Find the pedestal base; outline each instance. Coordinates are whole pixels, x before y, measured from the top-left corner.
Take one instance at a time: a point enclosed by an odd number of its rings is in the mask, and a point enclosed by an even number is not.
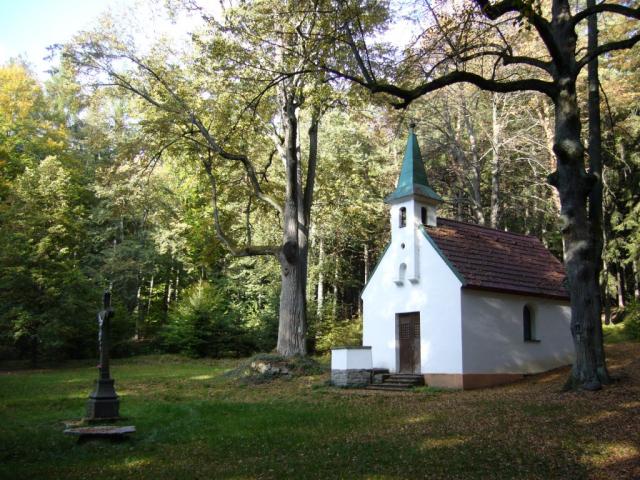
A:
[[[119,417],[119,400],[114,388],[114,379],[101,379],[96,382],[96,388],[94,392],[90,394],[87,404],[87,420],[104,419],[114,419]]]

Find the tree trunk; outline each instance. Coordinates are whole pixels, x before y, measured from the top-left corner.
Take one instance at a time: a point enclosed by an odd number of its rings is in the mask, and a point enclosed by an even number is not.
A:
[[[282,356],[306,355],[307,351],[306,341],[307,325],[306,299],[309,245],[309,230],[317,161],[319,112],[314,109],[308,133],[309,139],[308,163],[306,181],[303,188],[303,171],[298,138],[299,121],[297,116],[298,102],[294,95],[286,89],[293,86],[281,87],[280,93],[283,106],[283,125],[285,125],[285,174],[286,182],[283,218],[284,224],[283,243],[278,256],[280,261],[282,282],[280,300],[277,350]]]
[[[636,300],[640,299],[640,277],[637,259],[632,262],[633,277],[634,285],[634,297]]]
[[[144,277],[140,277],[138,274],[139,281],[138,282],[138,287],[136,293],[135,307],[133,312],[135,317],[135,330],[134,339],[139,341],[141,334],[141,327],[143,323],[143,310],[141,307],[141,303],[142,287],[144,283]]]
[[[554,142],[553,122],[548,103],[546,99],[540,99],[540,107],[537,111],[537,115],[545,136],[545,143],[548,156],[548,161],[549,169],[552,171],[555,163]],[[557,189],[552,189],[552,200],[557,213],[559,213],[561,209],[560,198]]]
[[[595,183],[589,193],[589,219],[593,244],[595,267],[594,277],[598,286],[596,298],[594,298],[598,312],[598,320],[595,325],[594,340],[599,380],[604,383],[610,383],[610,377],[606,367],[606,360],[604,347],[601,315],[602,307],[602,301],[600,281],[600,275],[602,267],[603,231],[603,207],[601,131],[601,120],[598,67],[598,57],[596,56],[588,65],[588,120],[589,142],[588,148],[589,158],[589,172],[595,179]],[[588,51],[592,52],[597,49],[598,41],[597,15],[593,15],[588,18]],[[595,7],[595,0],[587,0],[587,8]]]
[[[618,302],[618,308],[625,308],[625,296],[624,298],[625,286],[624,272],[622,266],[618,264],[616,266],[617,292]]]
[[[279,314],[279,325],[277,347],[277,352],[286,357],[298,355],[306,355],[306,320],[304,282],[304,271],[303,262],[307,259],[303,259],[290,244],[285,244],[279,258],[281,266],[281,288]]]
[[[491,187],[490,210],[490,226],[494,229],[498,227],[500,202],[500,145],[501,127],[498,116],[498,94],[493,92],[492,97],[492,149],[491,172]]]
[[[320,320],[322,317],[323,310],[324,292],[324,245],[323,238],[320,238],[319,245],[318,270],[317,300],[317,316]]]
[[[148,317],[150,312],[152,301],[153,296],[154,280],[154,275],[152,275],[150,281],[149,287],[148,298],[146,313],[147,317]]]
[[[364,257],[364,282],[365,286],[368,283],[369,279],[369,268],[370,270],[369,261],[369,253],[368,246],[365,242],[363,255]]]
[[[557,160],[557,170],[550,177],[550,181],[558,189],[561,203],[562,234],[565,247],[565,264],[571,301],[571,330],[575,347],[576,357],[566,388],[574,388],[579,387],[590,390],[601,389],[601,382],[598,376],[595,340],[596,323],[600,321],[599,286],[595,275],[594,246],[587,214],[587,198],[593,182],[584,169],[584,149],[581,139],[579,111],[576,95],[575,80],[568,74],[557,81],[560,88],[555,100],[556,121],[554,150]]]
[[[603,270],[604,274],[602,276],[601,296],[603,305],[604,315],[604,323],[608,326],[611,322],[611,311],[610,298],[608,293],[609,287],[609,268],[607,262],[603,262]]]
[[[163,313],[164,321],[166,321],[168,317],[168,314],[171,300],[173,271],[174,270],[173,263],[173,258],[171,264],[165,283],[163,295]]]
[[[335,321],[337,317],[338,295],[339,266],[338,254],[334,256],[334,269],[333,288],[333,292],[332,315],[332,320]]]
[[[469,113],[464,95],[461,96],[462,101],[463,117],[469,140],[471,153],[471,165],[470,172],[472,176],[470,180],[471,188],[471,206],[476,224],[485,225],[485,217],[482,209],[481,184],[482,164],[478,148],[474,127]]]
[[[174,295],[174,300],[176,303],[179,299],[179,295],[180,277],[180,268],[179,266],[176,270],[175,282]]]
[[[283,243],[278,257],[281,265],[281,289],[279,311],[279,325],[277,345],[277,352],[286,357],[298,355],[306,355],[306,300],[305,296],[307,251],[306,244],[306,236],[299,234],[300,180],[300,173],[298,143],[298,122],[295,105],[291,95],[284,92],[283,96],[286,143],[285,172],[286,185],[285,192]],[[300,244],[301,238],[305,244]]]

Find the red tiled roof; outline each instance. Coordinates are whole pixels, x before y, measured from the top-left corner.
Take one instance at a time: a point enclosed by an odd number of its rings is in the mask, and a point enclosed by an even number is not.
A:
[[[565,273],[562,263],[551,254],[537,237],[511,233],[471,224],[438,218],[438,227],[426,227],[426,232],[447,259],[464,278],[464,287],[555,298],[568,299],[568,293],[563,284]]]

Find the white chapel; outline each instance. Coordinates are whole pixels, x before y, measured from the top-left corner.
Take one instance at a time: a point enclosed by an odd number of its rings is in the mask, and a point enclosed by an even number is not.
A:
[[[390,206],[391,240],[362,293],[363,307],[363,345],[371,348],[372,367],[395,373],[420,374],[427,385],[452,388],[478,388],[513,381],[525,375],[541,372],[572,363],[574,351],[570,328],[570,310],[568,294],[563,284],[565,276],[563,265],[535,237],[507,232],[437,217],[437,209],[442,199],[429,185],[417,139],[412,127],[409,135],[397,187],[385,200]]]

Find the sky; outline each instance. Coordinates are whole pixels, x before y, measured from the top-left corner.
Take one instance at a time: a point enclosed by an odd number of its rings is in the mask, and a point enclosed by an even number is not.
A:
[[[0,0],[0,64],[5,63],[9,58],[21,55],[27,59],[39,76],[45,75],[45,71],[49,66],[49,62],[43,60],[47,55],[47,46],[68,41],[78,31],[89,27],[101,13],[110,7],[115,8],[122,4],[122,0]]]
[[[37,76],[43,79],[47,77],[47,70],[52,67],[52,62],[44,59],[48,54],[47,47],[54,44],[67,42],[80,30],[89,29],[103,12],[110,10],[117,12],[123,10],[128,6],[145,3],[137,0],[0,0],[0,66],[11,58],[21,55],[30,64]],[[159,24],[149,20],[152,16],[145,15],[140,18],[128,19],[141,30],[147,29],[156,33],[169,31],[176,36],[187,31],[194,21],[184,20],[178,24]],[[408,42],[412,30],[405,24],[393,26],[385,37],[394,43],[401,44]],[[202,0],[216,11],[218,0]]]

